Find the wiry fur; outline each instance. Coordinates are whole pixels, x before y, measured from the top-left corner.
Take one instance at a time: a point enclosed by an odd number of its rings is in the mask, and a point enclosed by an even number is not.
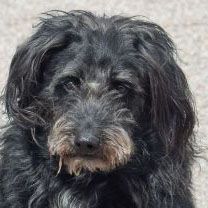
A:
[[[97,154],[97,158],[93,159],[87,159],[77,156],[72,144],[73,144],[74,136],[71,132],[73,132],[74,125],[70,122],[65,122],[68,120],[64,117],[61,117],[55,124],[49,137],[48,141],[49,150],[52,155],[59,155],[60,159],[59,160],[59,169],[58,174],[61,169],[63,163],[67,168],[69,173],[72,174],[79,175],[82,169],[89,170],[90,172],[94,172],[99,170],[104,171],[109,171],[117,166],[125,164],[133,153],[133,145],[131,140],[126,132],[121,128],[114,126],[110,128],[104,130],[101,137],[105,137],[105,140],[101,150]]]
[[[175,48],[172,42],[164,30],[156,24],[136,18],[129,18],[120,16],[106,17],[96,17],[91,13],[83,11],[72,11],[70,12],[48,13],[46,18],[42,18],[37,30],[29,39],[18,48],[12,60],[8,80],[5,89],[4,100],[7,113],[10,119],[9,127],[2,137],[3,147],[1,152],[0,185],[0,208],[9,208],[107,208],[194,208],[191,190],[191,165],[194,157],[193,138],[193,131],[195,119],[191,96],[185,76],[176,62]],[[84,157],[80,158],[70,156],[73,151],[73,142],[78,135],[87,133],[99,138],[103,146],[103,151],[99,152],[100,161],[97,154],[95,160],[91,161]]]

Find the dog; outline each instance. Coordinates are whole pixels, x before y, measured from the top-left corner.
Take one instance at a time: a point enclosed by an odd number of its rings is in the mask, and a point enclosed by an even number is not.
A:
[[[46,13],[37,26],[36,32],[25,42],[19,46],[12,60],[7,82],[3,96],[5,107],[9,120],[9,124],[1,139],[2,143],[0,177],[0,208],[138,208],[194,208],[191,178],[191,168],[195,154],[193,129],[196,122],[193,101],[185,76],[177,62],[177,54],[174,44],[165,31],[157,24],[144,20],[139,17],[107,16],[97,16],[90,12],[74,10],[69,12],[55,11]]]

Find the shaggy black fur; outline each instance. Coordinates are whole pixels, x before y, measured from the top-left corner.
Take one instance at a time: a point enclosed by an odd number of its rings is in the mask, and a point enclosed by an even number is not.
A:
[[[4,134],[2,140],[0,179],[0,208],[7,208],[128,208],[194,208],[191,191],[191,165],[194,157],[193,140],[193,130],[195,119],[190,93],[185,76],[176,62],[174,45],[163,29],[156,24],[138,19],[119,16],[107,17],[96,17],[91,13],[83,11],[48,13],[46,18],[42,19],[35,34],[19,47],[12,61],[4,97],[7,113],[10,119],[10,126]],[[119,129],[118,136],[123,132],[124,138],[130,138],[126,148],[130,148],[131,141],[134,149],[129,152],[130,158],[122,164],[112,167],[107,171],[92,171],[84,169],[76,175],[68,171],[65,164],[60,164],[60,155],[50,145],[56,143],[50,137],[54,124],[60,117],[65,118],[65,122],[73,122],[73,131],[66,130],[65,134],[69,133],[77,138],[87,132],[104,143],[105,139],[102,133],[111,129],[110,138],[116,135],[112,131]],[[66,150],[60,149],[65,157]],[[54,154],[50,153],[50,148],[54,150]],[[64,141],[64,148],[68,142]],[[123,157],[122,150],[119,154]]]

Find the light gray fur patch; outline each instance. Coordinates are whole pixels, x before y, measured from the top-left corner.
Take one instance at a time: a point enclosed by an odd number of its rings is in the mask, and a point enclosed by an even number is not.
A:
[[[87,83],[88,87],[93,90],[97,90],[100,84],[95,82],[89,82],[91,83]]]

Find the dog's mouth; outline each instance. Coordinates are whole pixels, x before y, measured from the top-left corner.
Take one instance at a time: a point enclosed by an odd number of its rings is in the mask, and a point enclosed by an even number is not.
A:
[[[123,148],[119,145],[115,146],[111,146],[108,144],[102,146],[102,149],[94,154],[79,154],[75,153],[71,154],[70,155],[68,151],[63,151],[63,149],[61,149],[62,151],[57,150],[57,151],[50,154],[55,155],[53,154],[58,155],[59,159],[59,165],[57,173],[58,175],[63,168],[64,168],[69,174],[77,176],[86,171],[93,173],[98,172],[109,172],[115,169],[119,166],[125,165],[130,159],[133,150],[132,147],[128,149],[129,148]]]
[[[59,165],[57,173],[58,175],[63,168],[69,173],[69,174],[77,176],[86,171],[93,173],[98,172],[109,172],[117,168],[117,167],[125,165],[130,159],[133,152],[133,146],[126,148],[123,147],[118,145],[116,146],[112,146],[108,145],[103,145],[102,149],[98,152],[95,154],[69,154],[69,152],[62,149],[61,150],[61,151],[57,149],[55,152],[50,152],[52,156],[53,155],[57,155],[59,159]]]
[[[79,155],[71,157],[67,156],[60,156],[59,159],[59,166],[58,173],[60,172],[62,168],[65,168],[66,170],[69,174],[78,176],[79,175],[83,172],[87,171],[92,172],[108,172],[116,167],[116,163],[115,162],[110,164],[107,158],[97,157],[89,155],[85,156],[77,156]]]

